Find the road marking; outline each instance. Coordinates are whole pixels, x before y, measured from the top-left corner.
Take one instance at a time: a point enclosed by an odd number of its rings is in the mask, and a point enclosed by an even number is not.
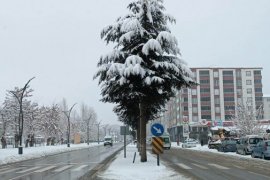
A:
[[[11,167],[4,167],[0,169],[0,173],[2,171],[4,171],[8,169],[13,168]]]
[[[236,165],[232,165],[235,167],[240,169],[244,169],[246,168]]]
[[[38,173],[46,171],[54,168],[58,166],[48,166],[48,167],[34,171],[34,172]]]
[[[74,165],[66,165],[66,166],[59,168],[53,171],[54,172],[60,172],[65,170],[73,166]]]
[[[192,163],[190,164],[194,164],[192,165],[196,166],[202,169],[209,169],[206,167],[198,164]]]
[[[79,171],[88,166],[89,165],[82,165],[72,170],[73,171]]]
[[[30,171],[32,171],[41,167],[37,166],[37,167],[29,168],[21,171],[15,172],[18,173],[24,173]]]
[[[184,169],[193,169],[191,167],[184,165],[186,164],[178,163],[177,165]]]
[[[215,167],[219,169],[225,169],[223,170],[227,169],[226,170],[230,168],[228,168],[217,164],[207,164],[214,167]]]
[[[21,167],[17,168],[15,168],[3,171],[0,172],[0,174],[4,174],[7,173],[18,170],[19,169],[21,169]],[[12,167],[11,166],[11,168],[12,168]]]

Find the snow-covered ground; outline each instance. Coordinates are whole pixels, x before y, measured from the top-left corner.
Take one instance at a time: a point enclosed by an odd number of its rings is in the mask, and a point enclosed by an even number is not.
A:
[[[156,156],[150,153],[147,154],[147,162],[141,164],[139,155],[135,146],[136,145],[127,145],[126,158],[124,158],[124,151],[122,151],[117,155],[115,160],[102,172],[98,175],[103,179],[111,179],[109,180],[118,179],[132,180],[143,179],[147,180],[150,179],[186,179],[168,167],[160,160],[160,166],[157,166],[157,161]],[[16,148],[0,149],[0,164],[4,164],[14,162],[41,157],[44,156],[79,149],[90,147],[86,144],[80,144],[76,145],[72,144],[68,149],[66,145],[46,146],[40,146],[28,148],[23,148],[23,154],[18,156],[18,149]],[[214,149],[208,149],[207,145],[203,146],[198,144],[197,147],[189,148],[189,150],[198,151],[213,152],[211,153],[225,154],[229,156],[234,156],[243,159],[243,158],[250,159],[252,156],[245,156],[239,155],[235,153],[227,153],[219,152]],[[173,142],[171,147],[177,148],[181,148],[181,142],[178,147],[177,144]],[[133,162],[134,154],[136,151],[136,156],[134,164]],[[90,144],[90,146],[96,146],[99,144],[95,143],[94,144]]]
[[[44,156],[55,154],[59,153],[64,152],[81,149],[90,147],[85,143],[81,144],[71,144],[71,148],[70,146],[68,149],[66,144],[53,146],[39,146],[33,147],[23,148],[23,154],[21,155],[18,154],[18,149],[16,148],[14,148],[0,149],[0,165],[10,163],[26,160],[43,157]],[[96,146],[99,144],[95,143],[93,143],[89,145],[92,146]]]

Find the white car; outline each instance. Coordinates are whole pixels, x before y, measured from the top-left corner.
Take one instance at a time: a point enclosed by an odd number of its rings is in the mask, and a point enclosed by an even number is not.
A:
[[[184,143],[182,144],[182,148],[187,148],[196,147],[197,143],[197,141],[193,139],[186,139]]]

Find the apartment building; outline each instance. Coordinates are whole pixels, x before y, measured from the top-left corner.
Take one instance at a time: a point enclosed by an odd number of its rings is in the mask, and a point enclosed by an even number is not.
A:
[[[166,105],[167,110],[163,115],[163,119],[165,120],[168,127],[176,126],[187,120],[190,122],[199,122],[203,120],[219,122],[230,120],[237,112],[236,108],[239,103],[245,104],[248,109],[255,112],[262,109],[263,100],[261,67],[247,68],[228,68],[217,67],[213,68],[190,68],[194,74],[194,78],[199,85],[189,88],[185,88],[178,92],[175,98],[172,98]],[[262,119],[263,116],[260,112],[260,116],[256,119]]]
[[[264,95],[263,100],[263,105],[264,115],[264,119],[270,120],[270,95]]]

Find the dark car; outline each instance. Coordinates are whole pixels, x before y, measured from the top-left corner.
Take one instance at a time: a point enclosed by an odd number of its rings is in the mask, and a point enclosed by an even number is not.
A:
[[[237,150],[236,145],[237,139],[225,139],[224,141],[223,139],[219,147],[218,151],[223,152],[236,152],[236,148]]]
[[[221,146],[221,140],[211,140],[210,142],[209,140],[208,147],[210,149],[217,149],[218,151],[220,144]]]
[[[258,157],[264,159],[269,159],[270,157],[270,140],[263,140],[265,141],[261,141],[257,143],[255,147],[254,147],[251,155],[253,158]]]

